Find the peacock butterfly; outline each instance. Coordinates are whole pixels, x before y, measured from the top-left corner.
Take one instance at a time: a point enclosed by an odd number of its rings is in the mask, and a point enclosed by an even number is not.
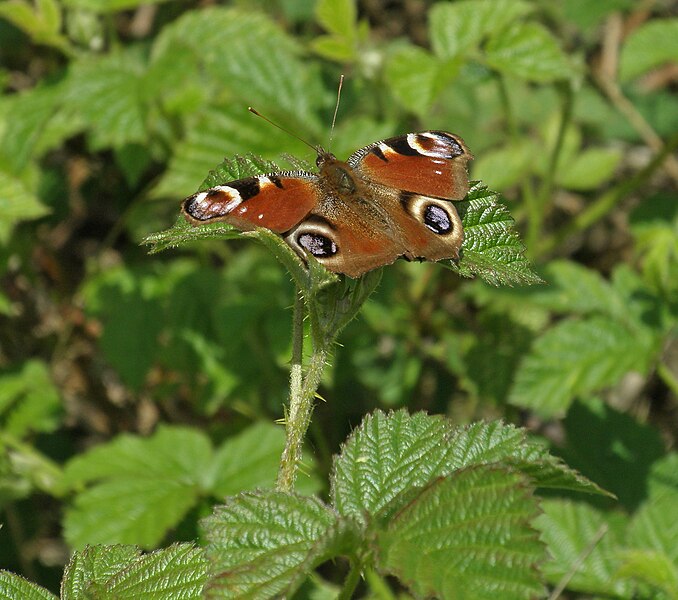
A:
[[[408,260],[426,260],[457,259],[464,235],[462,223],[453,201],[463,199],[469,190],[467,163],[473,157],[460,137],[443,131],[426,131],[397,136],[373,143],[356,151],[344,162],[316,145],[318,174],[302,171],[285,171],[250,177],[226,183],[192,195],[182,202],[182,212],[193,226],[216,221],[225,222],[245,231],[263,227],[282,235],[287,244],[303,258],[309,253],[330,271],[355,277],[402,257]]]

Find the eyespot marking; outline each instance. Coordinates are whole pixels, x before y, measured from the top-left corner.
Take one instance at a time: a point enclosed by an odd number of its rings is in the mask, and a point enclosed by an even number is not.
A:
[[[243,202],[243,198],[236,187],[224,186],[218,186],[198,193],[188,198],[184,203],[184,210],[187,215],[192,218],[201,221],[205,221],[225,215],[232,211]]]
[[[444,209],[437,205],[433,204],[430,204],[425,207],[423,214],[423,219],[425,226],[438,235],[443,235],[448,233],[454,228],[449,214]]]
[[[338,253],[338,248],[335,242],[329,238],[317,233],[306,232],[301,234],[297,238],[298,244],[316,258],[323,258],[333,256]]]

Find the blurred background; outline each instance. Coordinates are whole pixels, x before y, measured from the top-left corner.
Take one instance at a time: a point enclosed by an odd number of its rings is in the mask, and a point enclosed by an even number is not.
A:
[[[181,203],[225,157],[250,153],[286,164],[285,153],[313,162],[310,148],[248,113],[248,104],[313,144],[327,145],[339,76],[346,75],[332,150],[340,158],[384,136],[438,128],[460,134],[474,154],[470,177],[501,193],[544,286],[501,288],[458,277],[437,264],[397,264],[385,268],[381,285],[357,319],[345,329],[326,374],[308,440],[306,488],[323,493],[332,455],[362,416],[378,407],[446,414],[458,423],[499,418],[528,427],[573,466],[619,497],[619,504],[600,508],[629,516],[648,498],[648,476],[661,472],[668,491],[678,497],[678,462],[673,452],[678,428],[678,203],[678,3],[667,0],[467,0],[452,2],[365,0],[272,1],[2,0],[0,6],[0,458],[0,565],[55,590],[70,550],[91,543],[136,543],[147,549],[196,535],[196,522],[219,497],[251,486],[273,484],[283,431],[272,423],[283,416],[291,351],[292,283],[275,259],[252,241],[209,242],[149,256],[141,240],[174,224]],[[130,457],[162,447],[180,455],[192,443],[245,456],[262,443],[267,453],[256,479],[246,480],[234,457],[234,474],[207,490],[190,488],[161,524],[139,526],[128,507],[158,502],[139,482],[153,477],[159,491],[174,476],[165,461],[129,469]]]

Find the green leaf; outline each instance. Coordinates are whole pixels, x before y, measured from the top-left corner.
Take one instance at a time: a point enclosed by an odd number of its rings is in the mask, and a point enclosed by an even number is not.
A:
[[[654,461],[651,468],[647,484],[647,495],[658,497],[665,492],[672,494],[678,492],[678,453],[674,452],[670,452],[658,460]]]
[[[591,394],[616,383],[630,371],[645,373],[654,359],[657,349],[657,340],[649,333],[630,328],[607,317],[595,316],[587,319],[568,319],[557,324],[537,339],[528,355],[524,358],[517,371],[509,400],[514,405],[533,410],[544,418],[551,418],[564,415],[575,396]]]
[[[21,222],[41,218],[50,212],[48,209],[21,179],[5,171],[0,166],[0,243],[7,243],[14,228]]]
[[[527,173],[532,172],[536,158],[539,150],[531,140],[522,139],[517,142],[512,141],[503,147],[487,150],[474,161],[473,174],[480,179],[491,180],[493,187],[499,190],[503,190],[517,184]]]
[[[357,12],[355,0],[318,0],[315,6],[315,15],[318,22],[325,30],[342,37],[353,38],[356,36],[357,17]]]
[[[382,273],[381,269],[374,270],[356,279],[344,277],[339,279],[335,284],[323,285],[322,272],[326,270],[318,265],[323,270],[312,281],[313,287],[306,286],[306,300],[314,335],[324,338],[324,343],[331,343],[335,340],[337,335],[351,320],[355,318],[365,302],[375,290],[381,280]]]
[[[599,493],[600,489],[571,470],[541,447],[527,442],[525,431],[499,423],[480,423],[464,428],[456,428],[444,419],[419,413],[410,416],[403,410],[388,415],[378,411],[367,417],[348,439],[339,456],[335,458],[331,477],[333,505],[341,514],[360,519],[379,515],[379,519],[387,519],[408,501],[413,490],[427,485],[436,478],[448,476],[458,470],[474,466],[502,464],[522,471],[531,477],[535,486],[552,487]]]
[[[650,197],[631,213],[630,220],[631,231],[634,237],[637,254],[641,256],[644,279],[667,298],[674,296],[678,293],[678,212],[674,196],[670,193],[662,193]]]
[[[47,590],[13,573],[4,570],[0,570],[0,600],[58,600],[58,598]]]
[[[529,439],[525,430],[498,422],[483,423],[481,422],[457,429],[449,442],[452,452],[452,461],[456,469],[477,465],[486,465],[502,463],[513,467],[530,476],[535,486],[541,488],[553,488],[599,494],[611,495],[563,463],[560,459],[549,454],[543,446]]]
[[[174,155],[170,161],[169,168],[153,191],[153,197],[168,197],[179,199],[196,191],[198,183],[205,179],[205,173],[214,168],[223,158],[247,150],[270,157],[279,158],[283,150],[293,153],[305,152],[303,145],[287,134],[248,113],[246,104],[230,103],[222,107],[213,107],[204,112],[199,119],[190,129],[185,139],[177,143]],[[234,158],[236,162],[241,161],[240,167],[233,167],[238,178],[270,171],[258,167],[264,164],[262,159],[250,154],[245,158]],[[219,183],[229,181],[234,178],[223,177]],[[244,161],[250,163],[243,169]]]
[[[648,498],[635,513],[630,524],[627,540],[629,546],[635,548],[654,551],[665,555],[667,561],[673,563],[674,567],[678,566],[678,521],[675,517],[678,504],[678,490],[664,491]]]
[[[438,57],[448,59],[460,57],[477,47],[485,38],[518,20],[533,9],[529,3],[519,0],[463,0],[452,3],[438,2],[429,10],[429,30],[433,51]]]
[[[128,143],[147,144],[147,135],[145,121],[146,104],[143,91],[145,83],[146,64],[144,59],[136,49],[114,53],[102,57],[83,59],[73,63],[68,77],[63,110],[71,119],[80,118],[85,124],[93,149],[122,146]]]
[[[167,293],[170,282],[167,276],[161,279],[153,272],[120,267],[107,270],[88,279],[83,292],[89,312],[95,316],[103,323],[104,327],[99,343],[106,359],[115,369],[125,384],[134,389],[140,389],[144,382],[149,369],[156,359],[160,348],[159,336],[164,324],[164,314],[159,309],[162,297]],[[130,335],[130,331],[136,332],[134,336]]]
[[[570,20],[578,27],[584,30],[589,30],[597,26],[599,22],[613,12],[631,9],[634,5],[635,0],[606,0],[603,2],[592,2],[589,0],[569,0],[557,6],[562,12],[565,19]]]
[[[41,360],[32,359],[25,362],[19,371],[13,373],[7,372],[0,376],[0,420],[3,430],[19,439],[23,438],[31,432],[51,432],[57,428],[62,409],[59,392],[52,380],[48,368]]]
[[[7,119],[0,146],[0,155],[3,159],[2,178],[21,173],[32,158],[40,153],[46,136],[45,131],[49,129],[49,124],[63,98],[64,85],[41,85],[18,94],[7,100],[7,114],[12,116]],[[9,168],[5,174],[4,163]],[[9,184],[2,181],[3,188]]]
[[[109,546],[96,545],[98,546],[87,546],[84,550],[74,552],[65,570],[61,585],[62,589],[63,600],[78,600],[86,596],[91,588],[100,587],[112,576],[125,568],[141,556],[141,550],[134,546],[113,545]]]
[[[341,61],[354,61],[357,56],[357,43],[362,35],[358,26],[355,0],[319,0],[315,7],[315,15],[318,22],[330,35],[319,36],[311,42],[311,47],[319,54],[332,60]]]
[[[212,7],[202,10],[190,11],[162,30],[154,43],[153,52],[154,61],[164,54],[175,55],[177,46],[195,56],[205,76],[204,85],[208,86],[217,101],[213,104],[231,106],[231,112],[242,116],[239,120],[248,128],[246,121],[257,121],[245,111],[248,105],[254,104],[268,116],[304,137],[314,136],[323,130],[313,111],[324,102],[324,93],[314,69],[309,67],[309,63],[300,59],[301,49],[294,38],[284,32],[268,17],[261,13],[221,7]],[[259,138],[279,136],[273,128],[259,121],[264,133],[259,134]],[[212,157],[209,168],[225,155],[231,153],[226,145],[218,155]],[[247,150],[262,152],[257,146],[246,144],[235,148],[238,153]],[[238,139],[247,139],[247,132],[236,133]],[[231,141],[225,136],[220,142],[226,144]]]
[[[74,504],[67,512],[64,523],[65,536],[71,545],[78,548],[95,543],[133,543],[149,548],[156,546],[170,527],[175,526],[206,490],[206,478],[213,455],[210,443],[206,436],[194,430],[172,427],[162,427],[148,439],[123,434],[110,443],[101,445],[75,458],[66,465],[65,479],[73,486],[94,481],[94,485],[76,495]]]
[[[628,81],[666,63],[675,63],[678,52],[678,18],[661,18],[645,22],[628,36],[622,49],[620,61],[620,80]]]
[[[612,148],[592,148],[577,153],[572,160],[558,170],[557,183],[567,189],[578,190],[590,190],[595,189],[611,179],[622,158],[622,151]]]
[[[471,188],[465,200],[455,203],[464,227],[464,239],[459,264],[444,262],[439,263],[467,278],[476,275],[492,285],[529,284],[539,283],[543,281],[533,271],[529,262],[524,255],[524,246],[513,229],[513,220],[506,207],[498,202],[498,194],[489,190],[478,181]]]
[[[157,4],[170,1],[168,0],[63,0],[63,4],[68,7],[74,9],[80,9],[102,14],[118,12],[133,9],[143,5]]]
[[[246,493],[228,499],[226,504],[216,508],[214,514],[202,522],[203,533],[208,542],[206,553],[210,561],[213,576],[207,588],[206,598],[221,598],[228,597],[253,598],[289,597],[316,565],[342,551],[341,535],[337,536],[338,519],[335,513],[315,498],[271,491],[254,493]]]
[[[70,51],[70,44],[68,39],[60,34],[61,26],[61,18],[60,9],[55,0],[39,0],[36,6],[31,3],[20,0],[8,0],[0,4],[0,18],[4,18],[26,33],[35,43],[51,46],[64,52]]]
[[[562,50],[557,41],[545,27],[537,23],[516,23],[490,39],[486,47],[486,61],[489,66],[506,75],[514,76],[531,81],[543,83],[574,78],[574,71],[566,55]]]
[[[561,314],[570,314],[591,315],[597,313],[613,317],[621,321],[626,321],[629,317],[629,304],[627,299],[609,282],[602,277],[598,272],[571,261],[561,260],[553,260],[544,268],[543,277],[550,285],[538,288],[531,288],[528,293],[529,301],[543,307]]]
[[[619,578],[616,573],[618,566],[618,551],[622,544],[625,524],[625,517],[615,514],[607,515],[587,504],[561,500],[544,500],[539,504],[543,512],[534,523],[541,532],[541,537],[547,545],[550,558],[543,566],[542,570],[552,584],[558,584],[563,578],[568,577],[568,590],[589,594],[606,596],[613,594],[619,597],[627,598],[632,596],[631,588],[627,582]],[[573,570],[573,565],[577,565],[577,569]]]
[[[222,497],[242,491],[274,486],[285,439],[283,428],[266,422],[262,422],[251,426],[238,435],[227,439],[216,452],[210,468],[213,479],[209,486],[214,496]],[[312,492],[317,488],[316,482],[304,476],[299,482],[305,491]],[[304,465],[301,469],[307,472],[311,469],[311,465]]]
[[[538,514],[537,501],[531,496],[529,484],[521,474],[491,466],[483,466],[463,470],[443,479],[439,479],[426,488],[396,515],[386,531],[379,534],[377,543],[380,555],[379,565],[390,574],[396,575],[419,596],[449,598],[460,597],[492,600],[498,597],[516,600],[543,594],[544,590],[534,565],[545,559],[545,549],[530,524]]]
[[[356,56],[356,46],[347,39],[331,35],[321,35],[311,41],[311,47],[315,53],[325,58],[339,62],[351,62],[355,60]]]
[[[0,292],[0,314],[8,317],[12,316],[16,316],[16,308],[13,304],[11,300],[7,296],[7,295]],[[0,240],[2,240],[2,236],[0,234]],[[1,225],[0,228],[1,231]]]
[[[387,415],[378,411],[366,417],[360,427],[355,429],[343,447],[339,456],[335,457],[331,477],[333,505],[341,514],[360,519],[376,514],[395,498],[413,488],[424,486],[436,477],[449,474],[453,469],[449,457],[452,451],[448,441],[451,434],[449,424],[441,418],[418,413],[410,416],[404,410]]]
[[[192,226],[182,217],[178,217],[172,228],[146,236],[141,243],[150,246],[149,254],[155,254],[171,248],[175,248],[194,241],[240,239],[244,233],[228,225],[222,223],[208,224],[197,227]]]
[[[649,585],[658,593],[663,593],[668,598],[675,600],[678,596],[678,567],[663,553],[650,550],[625,550],[620,553],[622,562],[617,572],[618,576]]]
[[[407,109],[422,117],[426,115],[443,84],[454,78],[458,69],[441,62],[434,58],[430,53],[423,49],[415,46],[405,46],[395,51],[388,59],[385,70],[385,76],[391,91],[397,100]]]
[[[164,600],[168,598],[200,599],[207,577],[207,564],[202,551],[191,544],[174,544],[168,548],[144,555],[132,546],[102,546],[88,547],[84,551],[75,553],[66,569],[62,586],[62,600],[77,600],[81,598],[96,598],[100,600],[112,600],[120,598],[137,598],[147,600]]]

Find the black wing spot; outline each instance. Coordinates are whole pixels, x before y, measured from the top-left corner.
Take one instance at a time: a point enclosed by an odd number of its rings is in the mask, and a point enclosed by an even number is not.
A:
[[[430,204],[424,208],[424,224],[433,232],[440,235],[449,233],[453,228],[453,223],[448,213],[438,205]]]
[[[258,177],[251,178],[245,179],[231,183],[229,186],[237,190],[240,195],[242,201],[245,201],[259,194],[260,190],[260,182]]]
[[[280,178],[274,175],[269,175],[268,178],[277,188],[282,189],[284,187]]]
[[[380,159],[385,162],[388,162],[388,158],[386,157],[381,149],[378,145],[376,145],[369,150],[374,154]]]
[[[407,136],[400,136],[388,141],[387,145],[395,151],[400,154],[406,156],[416,156],[421,154],[420,151],[414,148],[409,144]]]
[[[316,233],[310,233],[306,232],[298,236],[297,240],[298,244],[316,258],[325,258],[337,254],[338,248],[335,242],[326,236]]]

